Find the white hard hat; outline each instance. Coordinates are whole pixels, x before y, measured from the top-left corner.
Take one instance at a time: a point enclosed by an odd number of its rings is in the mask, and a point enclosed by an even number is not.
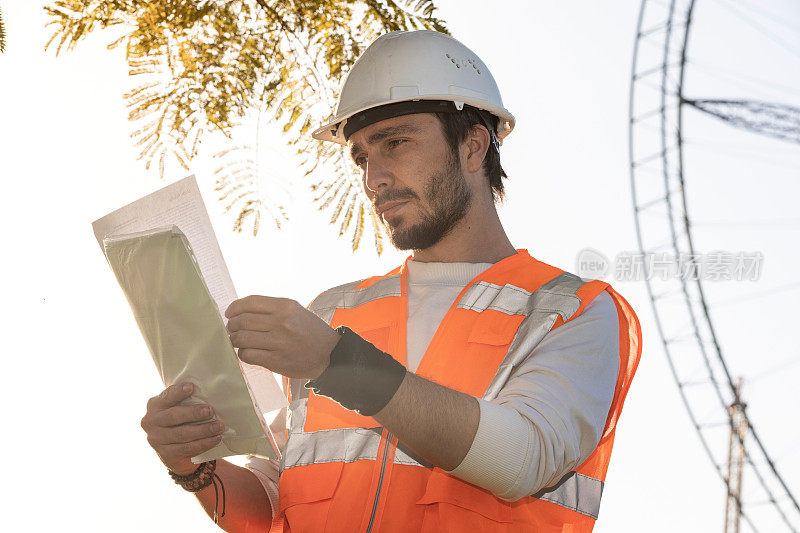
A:
[[[332,120],[312,133],[315,139],[346,144],[348,138],[353,132],[379,120],[411,113],[461,110],[465,104],[487,111],[498,118],[497,128],[496,135],[499,142],[512,131],[515,123],[514,117],[504,108],[497,84],[483,61],[467,47],[448,35],[430,30],[392,32],[378,37],[360,56],[348,74],[343,85],[335,115]]]

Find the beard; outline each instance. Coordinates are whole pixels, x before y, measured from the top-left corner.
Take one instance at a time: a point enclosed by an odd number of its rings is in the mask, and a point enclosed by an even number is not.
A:
[[[389,232],[390,241],[399,250],[423,250],[432,246],[445,237],[466,214],[472,199],[472,193],[468,187],[455,153],[451,150],[444,167],[433,173],[428,180],[423,191],[425,203],[429,206],[420,205],[421,221],[405,229],[393,228],[388,222],[383,221]],[[412,190],[396,191],[382,201],[388,201],[406,198],[420,198]]]

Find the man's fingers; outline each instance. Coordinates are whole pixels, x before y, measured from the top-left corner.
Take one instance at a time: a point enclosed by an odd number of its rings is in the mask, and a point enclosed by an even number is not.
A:
[[[260,295],[251,295],[232,302],[225,312],[225,317],[230,318],[243,313],[251,313],[268,314],[285,311],[294,301],[286,298],[262,296]]]
[[[170,427],[193,422],[197,422],[211,419],[213,415],[213,408],[207,404],[200,404],[189,406],[176,406],[153,413],[151,419],[153,426],[162,427]]]
[[[160,447],[186,443],[213,437],[219,435],[225,431],[225,427],[223,423],[218,421],[202,424],[183,424],[179,426],[158,428],[149,434],[149,439],[152,444],[159,445]]]
[[[189,442],[164,445],[159,446],[159,452],[162,456],[173,457],[191,457],[204,452],[216,446],[221,441],[221,435],[205,438]]]
[[[227,327],[228,332],[233,332],[243,330],[266,332],[274,329],[274,319],[271,315],[267,315],[247,312],[233,316],[228,322]]]
[[[246,330],[232,332],[229,336],[232,344],[235,348],[246,349],[271,350],[276,349],[276,340],[271,337],[269,333],[251,331]]]
[[[238,348],[238,355],[239,359],[247,363],[261,366],[269,369],[273,367],[273,363],[276,357],[276,353],[268,350],[249,348]]]
[[[165,389],[157,396],[150,398],[147,407],[149,412],[168,408],[173,406],[191,395],[194,391],[194,385],[190,382],[181,382],[170,386]]]

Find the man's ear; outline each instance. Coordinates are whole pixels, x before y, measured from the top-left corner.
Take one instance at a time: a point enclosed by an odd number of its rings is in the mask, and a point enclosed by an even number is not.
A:
[[[478,172],[481,168],[490,144],[490,136],[488,130],[480,124],[476,124],[471,127],[469,134],[465,140],[465,147],[464,154],[466,159],[463,167],[467,172],[474,173]]]

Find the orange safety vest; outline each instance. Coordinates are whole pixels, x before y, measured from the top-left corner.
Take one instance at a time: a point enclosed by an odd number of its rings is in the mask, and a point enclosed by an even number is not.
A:
[[[416,372],[418,376],[487,401],[495,397],[517,365],[524,360],[549,331],[580,315],[584,308],[603,290],[610,292],[619,315],[620,365],[614,396],[600,442],[588,459],[554,486],[513,502],[505,501],[426,462],[370,417],[364,417],[302,387],[305,381],[291,380],[288,438],[280,464],[279,505],[271,531],[314,532],[457,532],[474,531],[589,532],[596,520],[615,433],[616,424],[641,353],[641,332],[637,317],[629,304],[604,281],[588,280],[538,261],[522,249],[490,267],[465,286],[442,320]],[[405,365],[406,352],[407,270],[405,264],[384,275],[332,288],[318,296],[308,307],[333,327],[345,325]]]

